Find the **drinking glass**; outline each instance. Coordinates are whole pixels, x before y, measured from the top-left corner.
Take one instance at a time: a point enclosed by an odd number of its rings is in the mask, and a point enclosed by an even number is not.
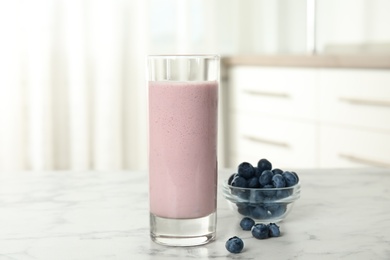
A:
[[[207,243],[215,239],[216,231],[217,173],[217,144],[218,98],[220,59],[218,55],[156,55],[147,57],[148,65],[147,77],[148,81],[149,129],[149,190],[150,212],[150,231],[151,239],[160,244],[175,246],[193,246]]]

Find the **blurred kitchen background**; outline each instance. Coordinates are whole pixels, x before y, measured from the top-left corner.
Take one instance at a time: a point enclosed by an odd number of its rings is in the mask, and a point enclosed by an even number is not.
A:
[[[219,167],[235,167],[241,160],[256,163],[259,158],[269,158],[276,167],[304,168],[390,166],[390,0],[120,0],[0,0],[0,172],[27,170],[99,170],[106,171],[126,169],[147,170],[147,113],[146,106],[145,57],[149,54],[182,54],[219,53],[222,57]]]

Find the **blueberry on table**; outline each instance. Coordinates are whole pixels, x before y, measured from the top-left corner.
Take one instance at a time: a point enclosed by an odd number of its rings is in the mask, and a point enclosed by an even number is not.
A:
[[[295,174],[291,173],[293,172],[286,171],[284,172],[283,172],[282,176],[283,176],[286,182],[286,187],[290,187],[296,185],[298,182],[298,177],[295,172]]]
[[[258,239],[265,239],[269,237],[269,227],[267,225],[263,224],[260,223],[253,226],[251,232],[253,236],[254,237]]]
[[[250,163],[246,162],[242,162],[238,167],[238,174],[246,179],[249,179],[255,175],[255,170],[253,166]]]
[[[244,217],[240,222],[240,227],[244,230],[248,231],[252,229],[251,228],[255,225],[255,221],[252,219],[248,217]]]
[[[258,162],[257,166],[262,173],[265,170],[270,170],[272,169],[272,165],[271,162],[270,162],[266,159],[260,159]]]
[[[270,223],[268,226],[269,230],[269,237],[279,237],[280,235],[280,231],[279,226],[274,223]]]
[[[281,174],[275,174],[272,178],[272,184],[273,184],[275,188],[281,188],[286,187],[286,182],[284,178]]]
[[[259,182],[262,187],[263,187],[267,185],[272,184],[272,178],[274,174],[273,173],[271,170],[267,170],[263,171],[259,178]]]
[[[225,247],[229,252],[234,253],[236,254],[241,252],[244,247],[244,245],[243,241],[239,237],[235,236],[228,239],[225,244]]]

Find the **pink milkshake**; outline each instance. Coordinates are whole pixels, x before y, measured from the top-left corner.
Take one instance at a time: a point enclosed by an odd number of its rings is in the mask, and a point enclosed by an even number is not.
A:
[[[193,219],[207,216],[215,212],[216,207],[217,175],[217,121],[218,81],[149,81],[149,161],[150,209],[151,213],[161,218],[184,219]]]
[[[149,121],[149,189],[150,211],[150,236],[153,241],[160,244],[172,246],[192,246],[205,244],[215,239],[216,235],[217,162],[217,114],[220,59],[218,55],[150,55],[148,59]]]

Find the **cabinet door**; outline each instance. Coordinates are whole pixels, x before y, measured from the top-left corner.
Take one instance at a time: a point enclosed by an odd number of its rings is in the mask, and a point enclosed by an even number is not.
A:
[[[390,167],[390,133],[383,131],[376,131],[344,127],[330,126],[322,126],[320,132],[320,167],[360,167],[364,166],[385,167]]]
[[[341,125],[362,127],[374,129],[390,130],[390,70],[375,70],[341,69],[322,69],[320,76],[320,98],[321,96],[320,111],[321,121],[325,123],[331,123]]]
[[[243,161],[247,161],[251,163],[255,163],[262,158],[267,158],[272,162],[274,167],[281,168],[311,168],[317,166],[317,131],[317,126],[307,123],[276,119],[271,117],[261,116],[254,114],[241,114],[237,120],[237,135],[238,143],[235,156],[235,163],[239,163]]]
[[[237,111],[246,112],[255,112],[259,114],[274,115],[279,116],[313,120],[317,118],[319,113],[317,107],[318,99],[316,83],[317,77],[317,69],[257,67],[249,67],[241,66],[232,68],[230,72],[230,82],[232,89],[233,100],[232,105]]]

